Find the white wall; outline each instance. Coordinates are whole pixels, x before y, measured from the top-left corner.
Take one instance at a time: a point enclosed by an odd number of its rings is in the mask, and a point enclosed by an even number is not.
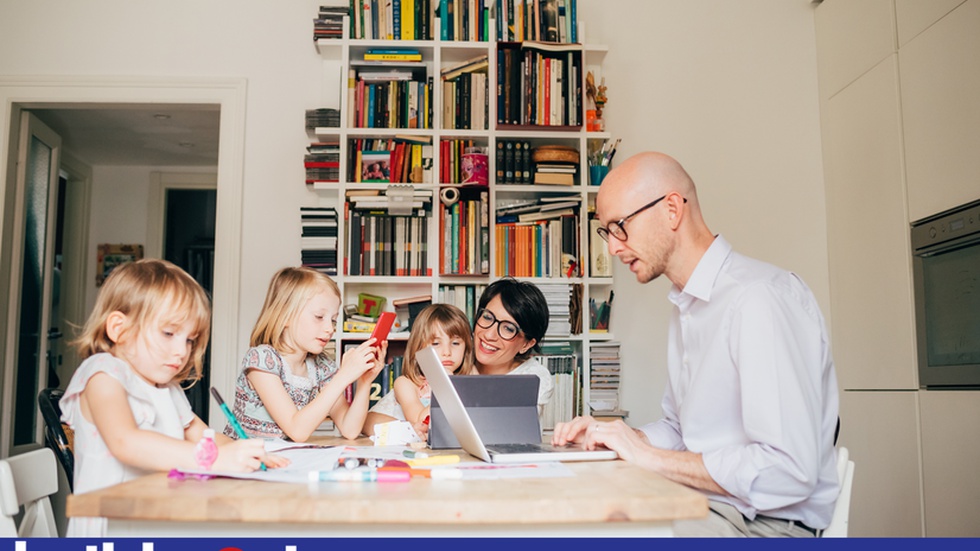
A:
[[[829,323],[829,288],[827,264],[826,221],[821,154],[813,13],[811,2],[781,0],[738,2],[723,0],[673,1],[623,0],[600,2],[580,0],[580,15],[586,23],[586,41],[609,44],[603,67],[609,98],[604,114],[609,132],[623,140],[616,158],[620,161],[642,150],[659,150],[674,156],[685,166],[696,183],[707,223],[713,232],[723,234],[737,250],[799,273],[815,292]],[[661,390],[666,382],[664,351],[669,310],[667,280],[640,286],[630,272],[617,263],[612,331],[624,344],[623,400],[633,425],[659,418]]]
[[[607,127],[623,141],[617,160],[642,150],[657,149],[673,155],[684,164],[698,184],[705,214],[712,231],[723,233],[739,251],[797,271],[810,284],[827,313],[829,302],[824,204],[818,118],[812,4],[805,0],[758,0],[753,2],[662,0],[579,0],[580,19],[587,23],[588,40],[609,44],[604,71],[608,88]],[[280,266],[299,263],[297,206],[319,201],[303,185],[302,155],[308,140],[303,129],[303,110],[320,106],[320,97],[335,96],[341,81],[321,78],[323,65],[312,43],[312,20],[320,1],[216,0],[172,0],[154,3],[108,0],[69,3],[53,0],[6,0],[0,4],[0,75],[230,77],[247,79],[246,135],[243,180],[242,265],[238,347],[242,351],[272,273]],[[665,281],[640,288],[628,271],[618,268],[612,330],[625,343],[624,402],[634,424],[657,418],[665,375],[663,347],[668,313]],[[122,213],[107,213],[109,221]]]
[[[102,244],[143,244],[145,249],[147,242],[148,199],[151,175],[155,170],[170,173],[202,173],[202,167],[106,166],[94,166],[92,170],[92,198],[88,253],[89,262],[87,266],[85,300],[86,312],[90,312],[94,306],[99,289],[95,284],[97,269],[97,245]]]

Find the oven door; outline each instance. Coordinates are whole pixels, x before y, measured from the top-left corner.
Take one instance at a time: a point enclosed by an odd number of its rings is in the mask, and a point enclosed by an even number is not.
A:
[[[966,236],[916,250],[913,259],[916,329],[920,388],[980,388],[980,231]]]

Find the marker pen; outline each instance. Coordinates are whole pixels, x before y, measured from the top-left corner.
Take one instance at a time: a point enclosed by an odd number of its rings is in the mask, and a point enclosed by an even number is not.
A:
[[[311,482],[323,481],[326,482],[408,482],[411,478],[411,473],[404,471],[389,471],[385,470],[381,471],[376,470],[366,471],[334,470],[336,471],[310,471],[309,478]]]

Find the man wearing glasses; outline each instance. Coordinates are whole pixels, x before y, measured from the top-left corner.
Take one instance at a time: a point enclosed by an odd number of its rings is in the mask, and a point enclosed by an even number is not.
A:
[[[675,534],[690,536],[768,536],[813,537],[829,524],[838,491],[834,442],[838,411],[837,383],[825,323],[812,292],[797,275],[737,253],[722,236],[711,233],[703,219],[694,183],[681,165],[668,155],[650,152],[633,156],[607,175],[597,196],[598,232],[609,248],[644,284],[664,274],[673,284],[668,298],[674,305],[668,334],[667,353],[669,381],[662,400],[664,419],[633,430],[623,422],[599,423],[587,416],[555,427],[554,444],[583,440],[587,447],[606,446],[617,451],[620,457],[707,493],[711,510],[707,519],[676,523]]]

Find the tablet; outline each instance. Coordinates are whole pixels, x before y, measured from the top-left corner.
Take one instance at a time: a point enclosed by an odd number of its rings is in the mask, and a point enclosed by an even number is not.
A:
[[[376,346],[380,346],[382,342],[386,340],[395,319],[395,313],[390,311],[386,311],[381,313],[371,334],[372,337],[377,339]]]

